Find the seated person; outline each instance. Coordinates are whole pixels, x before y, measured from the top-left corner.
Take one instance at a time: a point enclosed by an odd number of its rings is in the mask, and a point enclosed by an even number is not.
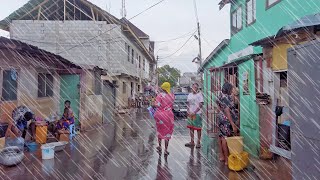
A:
[[[71,102],[68,100],[66,100],[65,103],[65,108],[68,108],[69,112],[69,116],[73,118],[74,120],[74,116],[73,111],[71,107]]]
[[[24,138],[21,137],[21,132],[13,123],[9,123],[7,130],[5,134],[5,147],[16,146],[22,149],[23,151],[24,145]]]
[[[57,136],[58,135],[62,133],[66,133],[69,129],[69,126],[72,124],[74,124],[74,119],[68,108],[65,108],[64,111],[64,113],[61,119],[57,122],[56,127],[56,131],[58,132]]]
[[[21,135],[22,138],[25,139],[27,132],[28,130],[31,136],[31,140],[35,141],[35,133],[36,127],[34,118],[34,114],[31,112],[29,111],[24,114],[23,118],[18,119],[16,122],[16,126],[22,134]],[[28,128],[28,121],[32,121],[31,122]]]

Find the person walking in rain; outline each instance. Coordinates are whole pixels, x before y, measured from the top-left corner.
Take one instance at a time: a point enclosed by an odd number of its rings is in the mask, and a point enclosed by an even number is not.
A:
[[[156,108],[156,111],[154,115],[154,118],[156,122],[156,126],[158,139],[159,147],[158,145],[157,149],[160,154],[162,152],[162,148],[161,144],[162,140],[165,140],[165,148],[164,155],[169,155],[168,149],[169,141],[171,138],[173,133],[174,127],[174,115],[172,110],[174,101],[175,98],[173,92],[172,94],[170,90],[171,86],[169,82],[165,82],[161,85],[161,89],[160,92],[157,96],[154,103],[154,108]]]
[[[188,123],[187,128],[191,129],[190,130],[190,133],[191,141],[184,146],[191,147],[195,146],[194,137],[194,132],[197,131],[197,134],[198,136],[196,148],[201,148],[201,136],[202,124],[202,120],[201,115],[202,115],[203,97],[202,93],[198,91],[199,87],[200,86],[196,83],[195,82],[192,86],[192,93],[189,94],[187,99],[188,105],[188,111],[187,109],[188,117]]]

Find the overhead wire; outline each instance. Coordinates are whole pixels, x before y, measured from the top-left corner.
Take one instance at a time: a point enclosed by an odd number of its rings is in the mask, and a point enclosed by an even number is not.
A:
[[[193,30],[187,33],[182,35],[175,38],[170,39],[166,40],[158,41],[154,41],[157,43],[161,43],[168,42],[180,39],[188,36],[196,30],[197,29],[193,29]]]
[[[173,53],[167,56],[161,58],[161,57],[158,59],[165,59],[174,55],[184,47],[190,40],[194,35],[196,31],[194,31],[194,33],[186,40],[184,44]]]

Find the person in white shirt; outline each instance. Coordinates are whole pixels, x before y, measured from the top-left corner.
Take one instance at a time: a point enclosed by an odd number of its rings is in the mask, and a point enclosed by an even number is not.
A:
[[[187,110],[188,116],[188,123],[187,128],[191,129],[190,130],[190,133],[191,141],[184,146],[191,147],[195,146],[194,137],[194,133],[195,129],[197,131],[198,139],[197,143],[196,148],[200,148],[201,146],[200,142],[201,142],[202,119],[201,115],[202,115],[203,100],[203,96],[201,92],[198,91],[199,85],[196,83],[195,82],[192,86],[192,93],[189,94],[187,99],[188,105],[188,112]]]

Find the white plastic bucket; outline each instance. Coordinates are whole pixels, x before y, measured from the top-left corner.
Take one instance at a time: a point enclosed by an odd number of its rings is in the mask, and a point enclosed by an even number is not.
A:
[[[49,144],[45,144],[41,146],[42,154],[42,159],[53,159],[54,157],[54,152],[55,152],[54,150],[55,146]]]

